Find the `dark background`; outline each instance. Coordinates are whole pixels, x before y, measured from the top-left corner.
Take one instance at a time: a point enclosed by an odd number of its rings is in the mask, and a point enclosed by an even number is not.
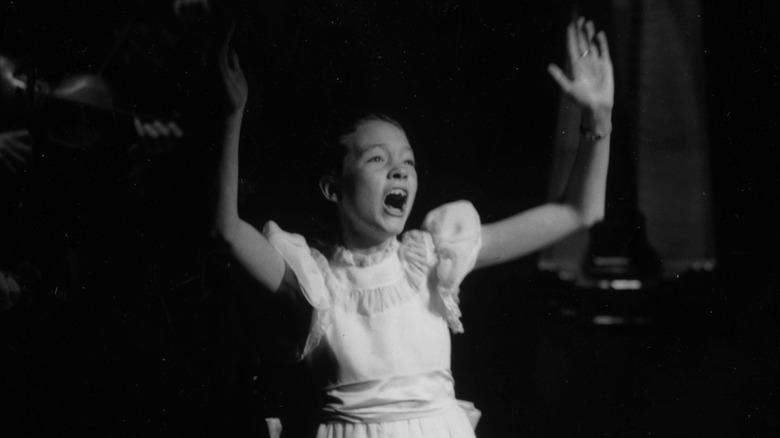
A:
[[[265,415],[295,416],[312,399],[299,366],[279,366],[248,327],[217,273],[211,289],[204,288],[203,269],[213,257],[204,241],[202,129],[209,124],[208,79],[199,73],[197,51],[164,2],[6,2],[0,10],[3,51],[27,62],[39,77],[57,83],[67,74],[101,71],[114,88],[116,104],[143,114],[179,120],[188,136],[180,147],[167,154],[131,159],[113,149],[61,152],[41,140],[32,178],[18,193],[35,219],[24,224],[26,243],[48,266],[43,282],[48,292],[0,316],[2,406],[1,427],[19,435],[180,436],[247,435],[261,433]],[[779,7],[767,0],[701,3],[706,102],[709,129],[717,268],[714,273],[693,273],[660,285],[652,310],[655,323],[644,327],[595,327],[560,315],[551,297],[573,293],[536,270],[536,256],[470,276],[462,288],[466,334],[454,338],[453,366],[460,398],[474,401],[484,414],[478,433],[482,436],[776,436],[778,430],[777,383],[780,337],[776,268],[778,241],[778,82],[780,75]],[[548,62],[563,63],[564,30],[575,6],[588,15],[605,17],[609,2],[532,1],[520,2],[435,1],[359,2],[320,1],[296,4],[239,4],[242,13],[235,44],[252,86],[242,143],[242,210],[258,226],[271,217],[291,231],[312,232],[314,148],[319,127],[359,98],[369,95],[401,112],[422,169],[420,194],[410,225],[415,227],[430,208],[463,197],[475,203],[485,223],[546,200],[558,101],[557,88],[546,72]],[[105,142],[123,145],[122,135]],[[2,122],[23,123],[22,115]]]

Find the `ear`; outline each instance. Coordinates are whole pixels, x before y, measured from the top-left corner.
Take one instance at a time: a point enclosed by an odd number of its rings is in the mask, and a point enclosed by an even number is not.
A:
[[[322,193],[325,198],[330,201],[336,203],[340,200],[339,189],[339,185],[337,180],[334,176],[330,175],[325,175],[320,178],[319,182],[319,186]]]

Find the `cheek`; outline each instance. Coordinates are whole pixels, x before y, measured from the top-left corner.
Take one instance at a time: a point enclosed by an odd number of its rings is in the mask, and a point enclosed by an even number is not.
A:
[[[381,184],[376,181],[377,180],[370,175],[362,174],[359,173],[350,178],[349,186],[349,192],[356,203],[366,206],[370,205],[378,196],[381,196]]]
[[[342,193],[345,198],[355,198],[359,197],[359,194],[363,189],[365,185],[364,176],[359,172],[350,172],[342,175],[341,182]]]
[[[414,176],[411,178],[410,185],[412,188],[414,195],[412,196],[416,196],[417,191],[419,187],[418,182],[417,176],[415,173]]]

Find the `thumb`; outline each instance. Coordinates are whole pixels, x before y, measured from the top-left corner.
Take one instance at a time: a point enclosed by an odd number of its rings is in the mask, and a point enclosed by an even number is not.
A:
[[[228,57],[229,64],[228,64],[230,68],[234,70],[238,70],[240,69],[239,58],[237,52],[233,49],[231,48],[229,52],[229,59]]]
[[[236,28],[236,24],[234,20],[227,19],[223,19],[223,21],[218,25],[219,27],[217,34],[219,43],[219,50],[221,55],[225,56],[229,53],[230,49],[230,43]]]
[[[554,64],[550,64],[547,69],[552,78],[557,82],[559,86],[564,92],[568,93],[572,86],[572,82],[569,80],[561,69],[561,68]]]

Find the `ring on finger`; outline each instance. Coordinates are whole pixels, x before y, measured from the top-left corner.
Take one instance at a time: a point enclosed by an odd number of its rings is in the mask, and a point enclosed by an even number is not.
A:
[[[590,51],[591,50],[587,49],[586,50],[580,53],[580,58],[584,57],[588,55]]]

